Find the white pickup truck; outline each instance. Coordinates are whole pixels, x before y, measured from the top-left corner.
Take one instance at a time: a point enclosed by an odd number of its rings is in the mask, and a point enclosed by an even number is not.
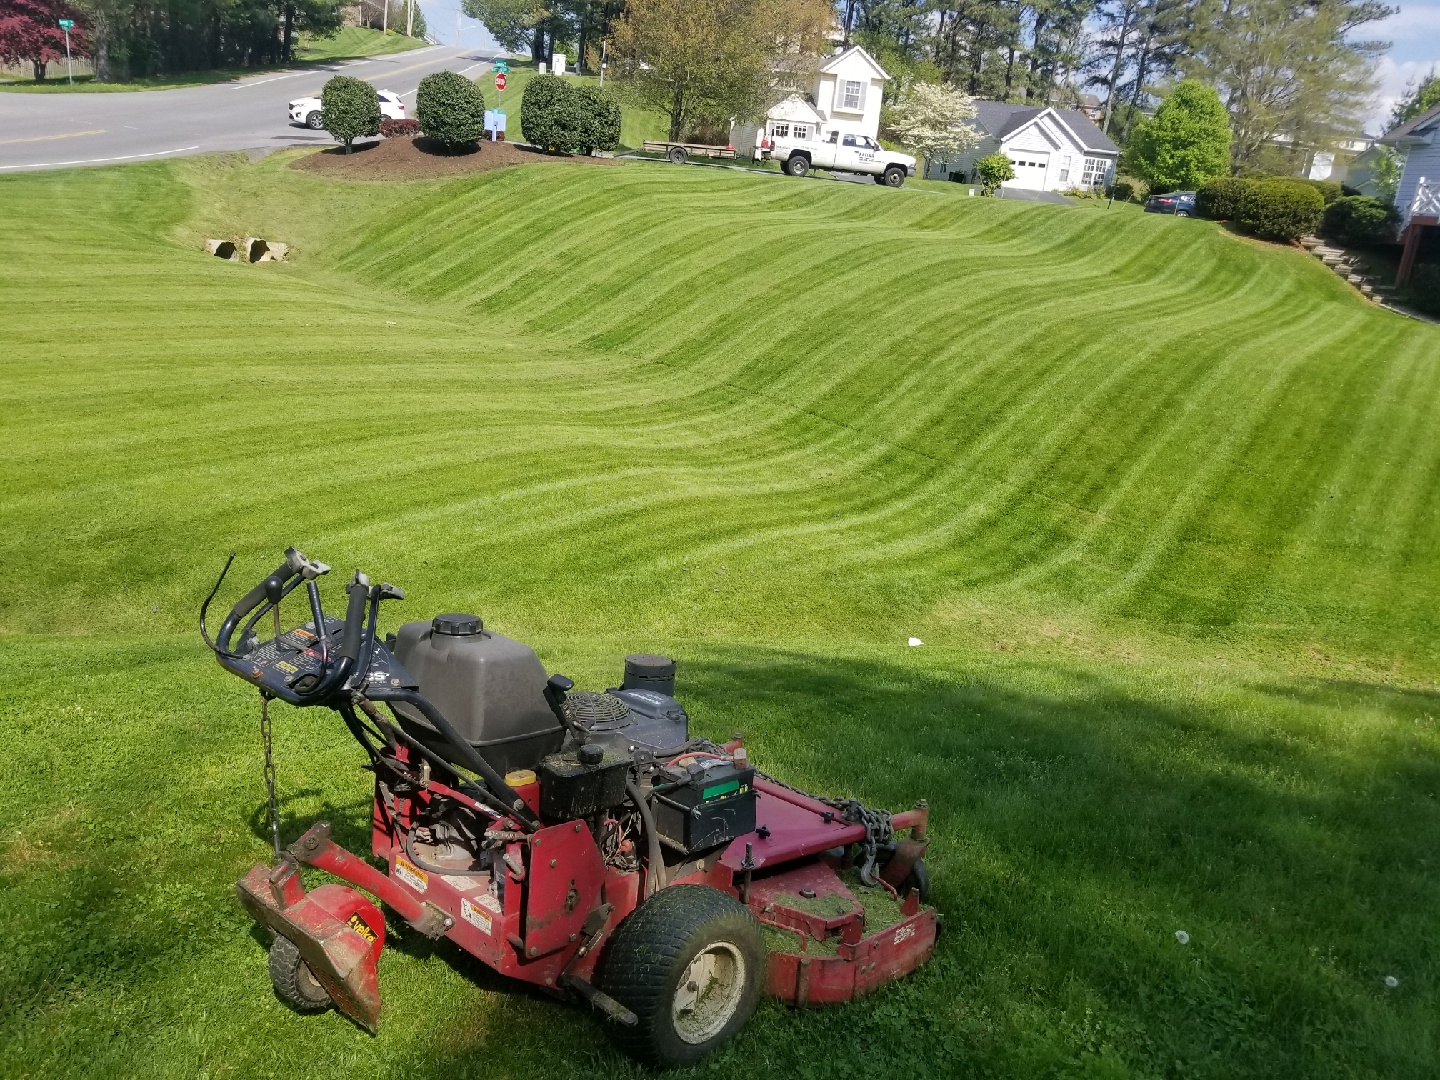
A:
[[[916,158],[906,154],[884,150],[870,137],[832,131],[816,140],[777,136],[762,139],[759,150],[762,157],[780,161],[785,172],[792,176],[804,176],[813,168],[875,175],[878,181],[895,188],[902,186],[907,176],[915,175]]]

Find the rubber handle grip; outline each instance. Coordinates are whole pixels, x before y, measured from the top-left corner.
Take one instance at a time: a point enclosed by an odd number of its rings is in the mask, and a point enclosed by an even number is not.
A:
[[[278,593],[295,573],[288,560],[255,586],[238,601],[222,624],[216,643],[223,650],[229,651],[229,640],[239,622],[252,611],[266,601],[273,592]]]
[[[354,662],[359,659],[364,626],[364,618],[370,589],[368,585],[356,581],[347,586],[348,603],[343,644],[339,655]]]

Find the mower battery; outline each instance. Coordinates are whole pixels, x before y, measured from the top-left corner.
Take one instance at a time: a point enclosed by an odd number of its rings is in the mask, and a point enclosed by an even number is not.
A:
[[[754,767],[737,768],[729,762],[712,762],[706,767],[693,772],[683,784],[657,795],[655,813],[657,831],[667,845],[691,854],[716,847],[755,830],[755,814]]]

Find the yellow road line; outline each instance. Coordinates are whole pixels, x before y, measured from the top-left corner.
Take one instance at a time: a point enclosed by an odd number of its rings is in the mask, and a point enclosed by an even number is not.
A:
[[[425,62],[415,64],[402,68],[379,73],[371,76],[362,76],[361,78],[367,81],[386,78],[413,70],[426,66],[431,63],[435,62],[433,58]]]
[[[104,129],[91,130],[46,136],[4,140],[0,140],[0,145],[56,140],[66,138],[99,134],[104,133]]]

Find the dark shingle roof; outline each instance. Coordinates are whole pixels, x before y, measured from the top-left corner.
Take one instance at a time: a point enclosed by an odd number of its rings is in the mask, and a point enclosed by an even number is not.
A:
[[[1118,154],[1119,149],[1089,118],[1077,110],[978,100],[974,102],[977,120],[985,132],[1003,139],[1049,108],[1066,124],[1087,149]]]
[[[1388,143],[1409,135],[1418,134],[1433,126],[1437,126],[1437,121],[1440,121],[1440,104],[1437,105],[1400,125],[1387,133],[1380,141]]]

